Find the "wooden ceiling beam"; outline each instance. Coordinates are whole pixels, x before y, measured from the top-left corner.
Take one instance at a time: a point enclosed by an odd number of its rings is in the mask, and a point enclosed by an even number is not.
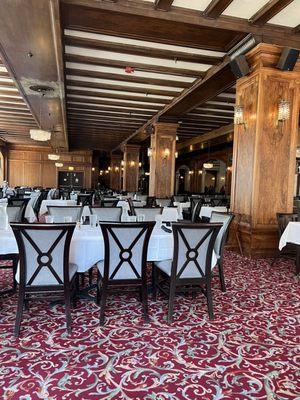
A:
[[[117,82],[125,82],[138,83],[150,85],[164,86],[180,88],[188,88],[191,84],[187,82],[180,82],[175,79],[167,79],[151,78],[139,77],[132,75],[128,74],[124,75],[111,73],[104,73],[96,71],[84,70],[66,67],[66,74],[69,75],[88,77],[102,79],[111,80]]]
[[[111,105],[124,107],[128,106],[129,107],[143,109],[149,109],[158,110],[162,108],[162,106],[155,106],[151,104],[136,104],[128,102],[122,102],[105,100],[87,99],[85,98],[67,96],[68,104],[71,104],[70,101],[73,104],[77,104],[79,102],[87,104],[92,104],[107,105],[107,106]]]
[[[147,119],[137,119],[139,120],[128,118],[115,118],[108,115],[102,116],[104,115],[97,116],[93,116],[87,115],[85,116],[74,113],[69,112],[68,114],[68,118],[69,120],[73,120],[92,121],[111,121],[118,122],[126,124],[127,123],[133,123],[139,125],[143,124]]]
[[[64,105],[64,78],[60,24],[59,8],[60,4],[59,0],[29,0],[25,2],[2,0],[0,8],[1,20],[0,28],[1,46],[0,51],[2,60],[10,75],[13,79],[20,94],[29,108],[36,122],[36,127],[42,119],[43,129],[55,129],[59,132],[56,136],[60,147],[66,149],[68,148],[66,127],[64,123],[63,109]],[[38,84],[52,86],[56,92],[54,96],[50,98],[46,96],[41,100],[40,96],[32,95],[29,86]],[[7,91],[5,95],[12,94]]]
[[[169,11],[172,5],[174,0],[155,0],[154,7],[158,10]]]
[[[248,20],[253,24],[258,25],[262,25],[269,21],[269,20],[281,11],[288,5],[294,1],[295,0],[270,0]]]
[[[73,104],[69,103],[68,105],[68,109],[71,108],[75,110],[76,109],[92,110],[96,112],[97,111],[111,111],[115,112],[119,110],[118,109],[98,104],[97,104],[93,106],[86,104],[80,104],[80,105],[75,103]],[[124,108],[123,108],[119,111],[125,113],[127,111],[128,115],[133,113],[136,114],[148,114],[152,112],[155,113],[155,111],[148,111]],[[126,107],[126,104],[123,105]]]
[[[128,0],[119,0],[115,3],[90,0],[62,0],[63,27],[98,33],[120,35],[143,40],[150,40],[168,44],[181,45],[213,50],[225,51],[229,50],[228,45],[233,46],[246,34],[251,33],[257,37],[260,41],[289,47],[300,48],[300,38],[290,28],[274,25],[257,26],[242,18],[223,16],[212,20],[201,14],[196,10],[186,9],[174,6],[167,12],[160,10],[154,10],[151,3],[132,0],[129,5]],[[170,36],[170,32],[175,33]]]
[[[74,86],[88,88],[92,88],[96,89],[96,88],[105,90],[122,91],[127,92],[140,93],[144,94],[146,93],[150,94],[167,96],[176,97],[180,92],[164,90],[165,89],[160,89],[142,88],[134,86],[127,86],[118,84],[114,84],[98,83],[82,81],[67,79],[66,83],[69,87],[70,85]]]
[[[141,120],[148,120],[150,116],[146,115],[131,115],[127,112],[118,112],[118,110],[112,113],[108,113],[107,111],[103,111],[100,109],[99,111],[91,110],[85,110],[69,108],[68,111],[68,115],[73,115],[71,114],[77,115],[82,114],[80,115],[86,116],[90,116],[99,117],[103,116],[112,117],[116,117],[132,119]]]
[[[224,126],[211,132],[192,139],[186,141],[178,144],[177,147],[178,150],[181,150],[187,147],[205,142],[227,134],[233,133],[233,124],[229,124],[229,125]]]
[[[205,75],[205,72],[180,68],[177,68],[159,65],[139,63],[132,61],[132,66],[133,66],[136,71],[143,71],[155,73],[160,73],[167,74],[175,76],[185,76],[197,78]],[[115,60],[85,56],[74,54],[70,54],[66,53],[65,56],[65,61],[67,62],[85,64],[97,66],[105,66],[118,68],[125,69],[129,65],[131,65],[130,61]]]
[[[88,91],[68,88],[67,91],[68,95],[81,95],[91,97],[107,98],[118,99],[137,101],[153,103],[160,103],[165,104],[170,103],[170,100],[168,99],[154,98],[150,96],[133,96],[129,95],[117,94],[105,93],[97,91]]]
[[[194,52],[187,53],[180,51],[155,48],[139,45],[132,45],[101,40],[91,39],[65,35],[64,39],[65,45],[73,46],[88,49],[93,49],[135,55],[148,57],[169,60],[175,60],[187,62],[213,65],[222,61],[222,57],[197,54],[192,53]]]
[[[227,7],[231,4],[233,0],[212,0],[207,7],[203,13],[203,14],[205,17],[214,19],[220,17],[220,16]]]

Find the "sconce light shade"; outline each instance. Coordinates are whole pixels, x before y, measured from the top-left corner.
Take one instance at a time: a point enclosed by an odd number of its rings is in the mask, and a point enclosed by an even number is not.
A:
[[[163,152],[163,156],[164,158],[168,158],[170,155],[170,149],[169,148],[165,148]]]
[[[290,119],[290,106],[289,102],[283,99],[282,98],[279,102],[278,107],[278,120],[279,122],[283,122]]]
[[[111,169],[110,165],[108,168],[108,171],[112,170]]]
[[[125,161],[123,159],[121,162],[121,166],[124,166],[125,165]]]
[[[152,157],[153,152],[152,149],[153,148],[148,148],[147,153],[148,157]]]
[[[140,161],[139,163],[139,167],[142,167],[142,163]]]
[[[95,167],[92,167],[92,171],[95,171]]]
[[[176,150],[175,155],[176,160],[178,157],[178,152]]]
[[[55,165],[58,169],[59,168],[63,167],[63,163],[56,162]]]
[[[74,167],[73,166],[69,166],[68,169],[69,171],[73,171],[74,169]]]
[[[135,161],[130,161],[130,166],[133,167],[135,166]]]
[[[243,125],[244,123],[244,110],[242,106],[238,106],[237,104],[234,109],[234,124],[239,125]]]

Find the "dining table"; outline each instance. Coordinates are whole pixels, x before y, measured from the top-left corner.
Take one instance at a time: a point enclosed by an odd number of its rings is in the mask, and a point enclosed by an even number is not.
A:
[[[104,260],[104,241],[101,229],[99,226],[93,227],[89,225],[82,225],[78,224],[75,229],[71,240],[69,258],[70,263],[76,264],[79,273],[85,273],[98,262]],[[173,258],[174,243],[172,230],[165,231],[162,227],[160,223],[157,223],[152,232],[149,242],[148,248],[147,261],[160,261],[169,260]],[[18,254],[18,249],[16,239],[10,226],[7,230],[1,229],[0,232],[0,255],[13,254]],[[216,256],[214,252],[213,255],[212,265],[216,265]]]
[[[296,248],[296,274],[300,274],[300,222],[292,221],[290,222],[289,222],[285,229],[280,238],[279,244],[279,248],[280,252],[287,244],[294,244]]]

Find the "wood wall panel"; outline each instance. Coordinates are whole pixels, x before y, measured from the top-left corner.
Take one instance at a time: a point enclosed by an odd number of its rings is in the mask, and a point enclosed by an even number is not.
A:
[[[48,154],[54,152],[50,148],[40,147],[34,147],[14,146],[12,145],[8,147],[7,157],[8,159],[8,178],[10,186],[32,186],[53,187],[57,186],[57,170],[54,161],[48,160]],[[87,151],[76,151],[78,152],[62,153],[60,161],[65,165],[59,170],[68,170],[69,165],[74,167],[74,172],[79,171],[84,172],[84,186],[90,189],[91,185],[92,152]]]

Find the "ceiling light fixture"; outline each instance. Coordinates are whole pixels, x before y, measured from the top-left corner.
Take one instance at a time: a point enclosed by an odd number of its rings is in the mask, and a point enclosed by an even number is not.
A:
[[[50,154],[48,154],[48,159],[52,161],[58,161],[60,159],[60,155],[52,153]]]

